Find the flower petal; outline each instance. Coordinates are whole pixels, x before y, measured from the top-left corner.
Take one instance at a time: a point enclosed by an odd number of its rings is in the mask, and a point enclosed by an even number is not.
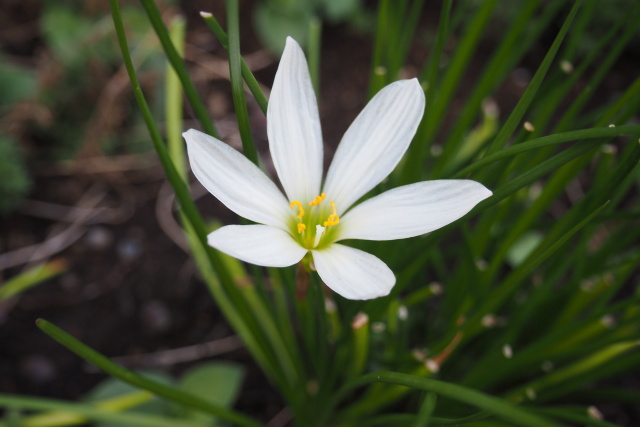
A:
[[[300,200],[311,200],[319,194],[322,176],[323,144],[317,104],[305,57],[300,47],[292,38],[288,37],[285,48],[274,81],[268,106],[267,119],[267,128],[270,151],[276,170],[289,201]]]
[[[391,240],[412,237],[427,233],[442,227],[460,218],[470,211],[476,204],[492,195],[492,192],[479,183],[471,180],[436,180],[416,183],[396,188],[365,201],[346,213],[340,222],[340,239]]]
[[[301,260],[308,250],[301,246],[286,232],[278,228],[262,225],[231,225],[220,228],[208,235],[208,244],[213,247],[227,254],[246,262],[257,265],[269,267],[286,267],[294,264]]]
[[[425,100],[423,91],[417,79],[394,82],[384,88],[371,100],[346,132],[336,152],[328,172],[323,192],[327,194],[328,199],[335,201],[339,214],[343,213],[357,200],[391,173],[406,151],[415,133],[423,114]]]
[[[320,277],[327,286],[345,298],[363,300],[375,298],[388,295],[395,283],[395,276],[386,264],[378,258],[366,252],[339,244],[333,244],[325,249],[312,251],[315,267]]]
[[[204,187],[226,206],[231,210],[243,217],[256,222],[287,229],[287,219],[292,215],[287,201],[275,184],[255,165],[240,153],[231,147],[219,140],[196,130],[191,129],[182,135],[187,142],[188,153],[191,166],[194,174]]]

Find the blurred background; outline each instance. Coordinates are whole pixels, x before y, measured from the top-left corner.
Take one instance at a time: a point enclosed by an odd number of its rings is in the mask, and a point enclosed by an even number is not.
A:
[[[19,278],[24,293],[0,296],[0,391],[75,399],[86,396],[104,377],[39,331],[33,323],[39,317],[46,318],[101,352],[132,368],[180,373],[199,360],[214,357],[241,363],[244,367],[238,410],[269,421],[283,406],[219,313],[205,287],[199,283],[194,262],[190,259],[172,208],[174,200],[135,103],[116,41],[108,3],[101,0],[69,1],[1,0],[0,5],[0,283]],[[310,19],[319,19],[323,26],[320,81],[320,110],[328,160],[347,127],[366,102],[372,51],[376,2],[360,0],[240,1],[242,50],[244,58],[268,94],[286,34],[305,44]],[[166,23],[181,14],[187,22],[186,60],[192,76],[223,139],[237,148],[241,146],[233,111],[226,54],[199,16],[201,10],[212,12],[224,26],[224,1],[158,1]],[[158,123],[162,125],[165,60],[156,37],[137,1],[121,1],[134,62]],[[495,100],[499,109],[509,111],[517,101],[553,39],[554,31],[527,57],[499,91]],[[414,78],[429,52],[437,27],[440,2],[426,2],[403,75]],[[600,90],[613,94],[627,87],[638,74],[639,44],[637,36]],[[268,165],[265,117],[249,96],[249,114],[256,143]],[[231,214],[194,183],[193,191],[203,212],[231,221]],[[624,15],[628,1],[618,0],[602,8],[601,31]],[[495,34],[488,34],[474,60],[479,67],[488,57]],[[516,11],[518,2],[508,1],[496,17],[496,29]],[[602,34],[594,27],[592,40],[585,38],[580,48],[587,52]],[[185,129],[198,126],[189,111],[185,111]],[[454,126],[456,102],[447,119]],[[469,70],[470,88],[474,77],[472,65]]]

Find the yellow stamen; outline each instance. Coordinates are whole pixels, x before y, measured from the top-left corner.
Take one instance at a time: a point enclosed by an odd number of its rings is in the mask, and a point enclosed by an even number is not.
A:
[[[335,204],[332,200],[330,202],[332,209],[332,213],[323,224],[325,227],[330,226],[332,226],[338,224],[340,220],[338,215],[337,214]]]
[[[301,233],[306,229],[306,225],[302,223],[298,223],[300,224],[297,224],[297,229],[299,234],[303,234]]]
[[[293,209],[295,209],[297,207],[299,211],[299,213],[297,216],[297,218],[302,219],[305,213],[303,207],[302,209],[302,204],[298,201],[293,201],[290,203],[290,207]]]
[[[321,195],[315,197],[314,200],[309,203],[310,206],[316,206],[320,204],[326,197],[326,193],[322,193]]]

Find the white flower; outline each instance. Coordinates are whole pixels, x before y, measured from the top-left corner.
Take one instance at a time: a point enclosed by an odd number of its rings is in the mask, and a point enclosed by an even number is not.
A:
[[[387,295],[395,284],[395,276],[386,264],[372,254],[337,243],[345,239],[386,240],[402,239],[425,234],[455,221],[492,193],[481,184],[468,180],[441,180],[422,182],[400,187],[371,198],[354,207],[354,203],[390,174],[405,153],[424,112],[424,94],[416,79],[395,82],[382,89],[357,117],[342,139],[322,186],[323,144],[317,105],[303,51],[293,39],[288,38],[274,82],[267,114],[267,128],[271,155],[285,194],[256,166],[240,153],[219,140],[193,129],[184,133],[192,170],[204,187],[235,213],[259,224],[225,226],[208,235],[208,243],[215,248],[246,262],[268,267],[284,267],[299,263],[309,252],[319,275],[326,285],[347,299],[368,299]]]

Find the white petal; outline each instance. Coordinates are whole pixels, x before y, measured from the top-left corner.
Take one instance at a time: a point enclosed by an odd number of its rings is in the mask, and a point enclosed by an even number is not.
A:
[[[393,273],[385,263],[376,257],[366,252],[339,244],[333,244],[326,249],[312,251],[315,267],[320,277],[328,287],[345,298],[363,300],[375,298],[388,295],[395,283],[395,277]]]
[[[215,138],[191,128],[182,135],[187,142],[189,160],[194,174],[204,187],[226,206],[239,215],[252,221],[287,229],[287,219],[292,215],[287,201],[275,184],[255,165],[240,153],[231,147]]]
[[[301,246],[286,232],[278,228],[262,225],[229,225],[221,228],[209,234],[208,239],[209,245],[227,254],[246,262],[257,265],[269,267],[286,267],[294,264],[301,260],[308,250]]]
[[[492,195],[492,192],[479,183],[471,180],[436,180],[416,183],[396,188],[365,201],[346,213],[340,222],[340,239],[391,240],[412,237],[427,233],[442,227],[460,218],[470,211],[476,204]]]
[[[310,200],[319,194],[322,175],[323,144],[317,104],[305,57],[300,47],[292,38],[288,37],[285,48],[274,81],[268,106],[267,119],[267,130],[271,155],[278,175],[289,200]]]
[[[339,214],[345,212],[353,203],[389,175],[401,159],[408,147],[415,133],[423,114],[425,101],[423,90],[416,79],[393,82],[384,88],[371,100],[346,132],[336,152],[328,173],[323,191],[327,194],[328,200],[334,200]]]

